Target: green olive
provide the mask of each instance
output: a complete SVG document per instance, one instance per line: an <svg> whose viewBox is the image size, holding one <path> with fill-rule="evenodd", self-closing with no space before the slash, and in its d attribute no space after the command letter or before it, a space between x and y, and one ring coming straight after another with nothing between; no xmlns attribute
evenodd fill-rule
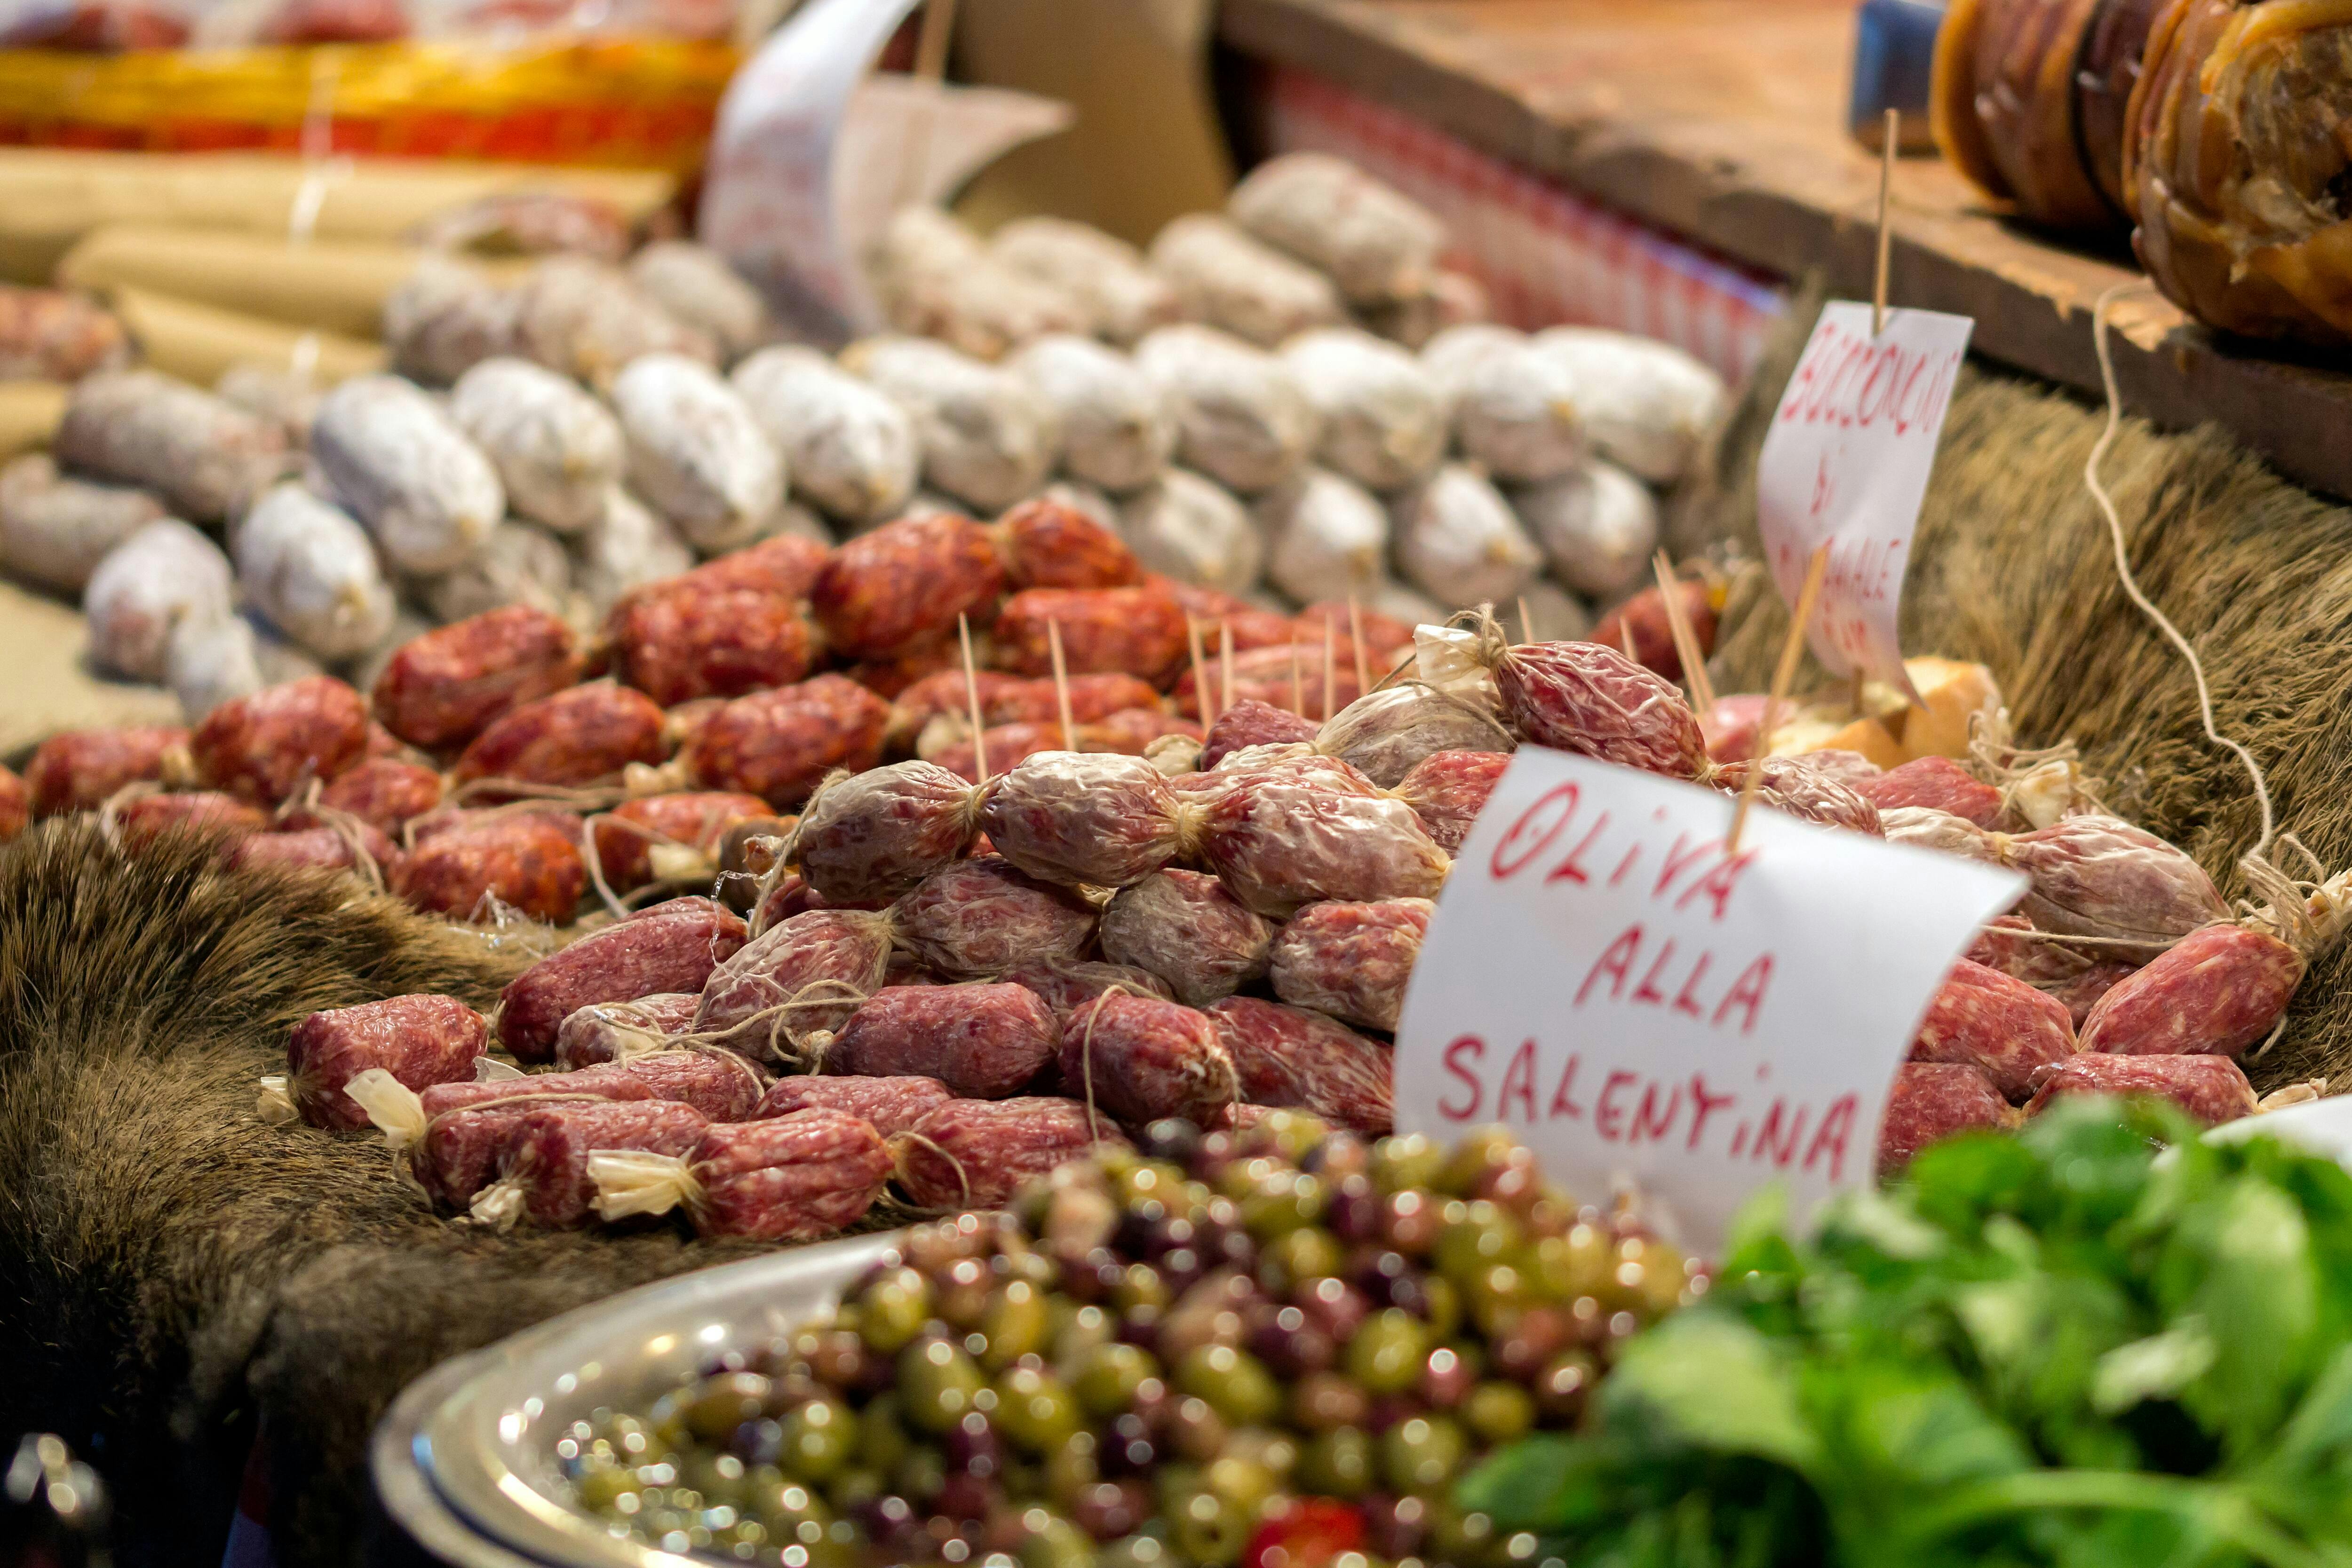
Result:
<svg viewBox="0 0 2352 1568"><path fill-rule="evenodd" d="M1269 1419L1282 1408L1283 1393L1265 1366L1251 1354L1230 1346L1213 1343L1197 1347L1183 1357L1177 1369L1177 1386L1184 1393L1202 1399L1231 1425L1255 1425Z"/></svg>
<svg viewBox="0 0 2352 1568"><path fill-rule="evenodd" d="M925 1445L911 1448L892 1475L892 1488L898 1494L912 1500L925 1502L938 1495L946 1483L946 1473L943 1457L938 1448Z"/></svg>
<svg viewBox="0 0 2352 1568"><path fill-rule="evenodd" d="M1507 1442L1524 1434L1533 1427L1536 1413L1534 1400L1526 1389L1516 1384L1500 1381L1487 1381L1475 1385L1461 1406L1461 1416L1484 1445L1494 1446Z"/></svg>
<svg viewBox="0 0 2352 1568"><path fill-rule="evenodd" d="M635 1476L630 1470L615 1466L603 1466L585 1471L574 1484L583 1504L592 1511L601 1512L614 1510L621 1495L639 1490Z"/></svg>
<svg viewBox="0 0 2352 1568"><path fill-rule="evenodd" d="M1076 1306L1055 1330L1052 1343L1051 1360L1067 1375L1075 1375L1073 1369L1082 1364L1096 1347L1114 1342L1117 1325L1110 1314L1097 1305ZM1057 1305L1067 1298L1055 1297Z"/></svg>
<svg viewBox="0 0 2352 1568"><path fill-rule="evenodd" d="M1496 1542L1492 1517L1481 1512L1464 1512L1441 1497L1428 1500L1430 1558L1460 1563L1482 1562Z"/></svg>
<svg viewBox="0 0 2352 1568"><path fill-rule="evenodd" d="M1244 1135L1244 1146L1252 1150L1268 1150L1296 1164L1331 1134L1328 1124L1309 1113L1295 1110L1277 1110L1260 1119Z"/></svg>
<svg viewBox="0 0 2352 1568"><path fill-rule="evenodd" d="M1261 1512L1265 1502L1280 1490L1281 1479L1270 1467L1255 1460L1230 1455L1210 1461L1202 1471L1202 1481L1206 1489L1254 1518Z"/></svg>
<svg viewBox="0 0 2352 1568"><path fill-rule="evenodd" d="M1377 1186L1385 1196L1410 1189L1433 1187L1445 1166L1445 1150L1423 1134L1386 1137L1376 1145L1373 1153L1373 1171Z"/></svg>
<svg viewBox="0 0 2352 1568"><path fill-rule="evenodd" d="M973 1399L985 1385L980 1368L961 1348L944 1338L929 1337L914 1342L899 1353L897 1368L899 1393L906 1418L915 1428L935 1434L947 1433L972 1406Z"/></svg>
<svg viewBox="0 0 2352 1568"><path fill-rule="evenodd" d="M1373 1445L1363 1429L1352 1426L1336 1427L1313 1437L1300 1452L1296 1476L1301 1487L1308 1492L1339 1498L1357 1498L1370 1489L1374 1479Z"/></svg>
<svg viewBox="0 0 2352 1568"><path fill-rule="evenodd" d="M682 1471L682 1480L707 1499L727 1505L740 1505L748 1495L750 1484L742 1459L732 1454L700 1448L689 1457Z"/></svg>
<svg viewBox="0 0 2352 1568"><path fill-rule="evenodd" d="M824 1494L828 1502L837 1511L845 1513L873 1500L885 1491L887 1483L882 1473L871 1469L858 1467L845 1469L835 1473L824 1485Z"/></svg>
<svg viewBox="0 0 2352 1568"><path fill-rule="evenodd" d="M812 1526L812 1533L821 1533L833 1518L829 1508L809 1488L782 1477L771 1467L761 1467L751 1474L747 1508L760 1518L770 1535L782 1542L800 1539L801 1526Z"/></svg>
<svg viewBox="0 0 2352 1568"><path fill-rule="evenodd" d="M1346 1252L1337 1238L1321 1227L1308 1226L1288 1231L1266 1245L1260 1253L1258 1270L1259 1283L1276 1297L1289 1295L1302 1281L1336 1275L1345 1267Z"/></svg>
<svg viewBox="0 0 2352 1568"><path fill-rule="evenodd" d="M1024 1533L1017 1552L1023 1568L1094 1568L1096 1558L1092 1540L1070 1521L1040 1508L1033 1508L1022 1513L1021 1523Z"/></svg>
<svg viewBox="0 0 2352 1568"><path fill-rule="evenodd" d="M887 1476L904 1458L912 1445L901 1419L899 1398L896 1393L887 1392L871 1400L859 1418L858 1464Z"/></svg>
<svg viewBox="0 0 2352 1568"><path fill-rule="evenodd" d="M1460 1467L1467 1447L1462 1428L1451 1418L1442 1415L1414 1416L1391 1426L1381 1437L1381 1465L1390 1487L1398 1493L1429 1493L1444 1486Z"/></svg>
<svg viewBox="0 0 2352 1568"><path fill-rule="evenodd" d="M772 1385L767 1377L751 1372L722 1374L706 1381L691 1400L677 1412L688 1432L709 1444L723 1443L743 1422L760 1418Z"/></svg>
<svg viewBox="0 0 2352 1568"><path fill-rule="evenodd" d="M1226 1448L1226 1455L1264 1466L1285 1484L1296 1468L1299 1451L1297 1439L1289 1433L1272 1427L1253 1427L1233 1433Z"/></svg>
<svg viewBox="0 0 2352 1568"><path fill-rule="evenodd" d="M782 1419L783 1439L778 1461L786 1471L820 1483L846 1465L858 1444L860 1423L846 1406L824 1397L804 1401Z"/></svg>
<svg viewBox="0 0 2352 1568"><path fill-rule="evenodd" d="M1389 1308L1368 1319L1347 1347L1347 1372L1368 1394L1402 1394L1419 1378L1431 1335L1419 1321L1402 1309Z"/></svg>
<svg viewBox="0 0 2352 1568"><path fill-rule="evenodd" d="M1469 1203L1462 1218L1447 1225L1438 1237L1433 1258L1440 1271L1465 1285L1478 1273L1499 1263L1510 1262L1526 1239L1523 1228L1512 1215L1492 1202L1481 1200Z"/></svg>
<svg viewBox="0 0 2352 1568"><path fill-rule="evenodd" d="M1505 1128L1490 1125L1471 1131L1453 1149L1436 1183L1440 1189L1457 1197L1466 1196L1482 1176L1510 1166L1528 1163L1531 1155Z"/></svg>
<svg viewBox="0 0 2352 1568"><path fill-rule="evenodd" d="M1476 1271L1462 1283L1462 1291L1471 1319L1488 1338L1500 1338L1509 1323L1536 1301L1524 1273L1510 1264L1497 1264Z"/></svg>
<svg viewBox="0 0 2352 1568"><path fill-rule="evenodd" d="M1077 1404L1067 1387L1053 1374L1031 1367L1013 1367L999 1375L993 1385L998 1403L992 1418L996 1428L1017 1448L1027 1454L1041 1456L1053 1452L1079 1428L1081 1418Z"/></svg>
<svg viewBox="0 0 2352 1568"><path fill-rule="evenodd" d="M1045 1458L1043 1469L1043 1486L1047 1496L1064 1508L1073 1508L1101 1478L1097 1460L1098 1440L1093 1432L1081 1430L1069 1437Z"/></svg>
<svg viewBox="0 0 2352 1568"><path fill-rule="evenodd" d="M1464 1310L1461 1293L1451 1281L1439 1274L1430 1274L1423 1279L1426 1302L1423 1316L1433 1342L1454 1338L1462 1324Z"/></svg>
<svg viewBox="0 0 2352 1568"><path fill-rule="evenodd" d="M1179 1496L1166 1512L1171 1543L1180 1554L1204 1568L1228 1568L1238 1562L1254 1524L1249 1513L1203 1488Z"/></svg>
<svg viewBox="0 0 2352 1568"><path fill-rule="evenodd" d="M929 1279L912 1268L902 1267L887 1273L868 1285L856 1302L861 1333L868 1348L884 1355L896 1354L916 1338L932 1313L934 1293Z"/></svg>
<svg viewBox="0 0 2352 1568"><path fill-rule="evenodd" d="M1107 1419L1129 1408L1141 1384L1160 1375L1160 1367L1150 1353L1133 1344L1113 1342L1097 1346L1080 1364L1072 1383L1072 1389L1086 1412L1098 1419Z"/></svg>
<svg viewBox="0 0 2352 1568"><path fill-rule="evenodd" d="M1239 1199L1244 1227L1263 1244L1300 1228L1317 1223L1328 1206L1329 1195L1324 1184L1313 1176L1285 1169L1277 1176Z"/></svg>
<svg viewBox="0 0 2352 1568"><path fill-rule="evenodd" d="M1008 1366L1024 1355L1042 1352L1049 1342L1053 1321L1045 1291L1025 1279L1011 1279L991 1295L982 1315L980 1330L988 1342L983 1361L992 1372Z"/></svg>
<svg viewBox="0 0 2352 1568"><path fill-rule="evenodd" d="M1130 1263L1120 1272L1118 1281L1110 1291L1110 1304L1122 1312L1132 1312L1138 1309L1164 1310L1171 1304L1171 1292L1164 1278L1150 1263Z"/></svg>
<svg viewBox="0 0 2352 1568"><path fill-rule="evenodd" d="M1167 1542L1155 1535L1138 1533L1104 1544L1097 1553L1097 1568L1181 1568L1181 1561Z"/></svg>

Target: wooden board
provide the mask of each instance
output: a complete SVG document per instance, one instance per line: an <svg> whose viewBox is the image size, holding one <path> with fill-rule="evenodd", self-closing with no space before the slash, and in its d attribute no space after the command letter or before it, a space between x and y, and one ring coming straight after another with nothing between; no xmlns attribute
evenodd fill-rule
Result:
<svg viewBox="0 0 2352 1568"><path fill-rule="evenodd" d="M1793 278L1818 266L1839 294L1867 298L1873 257L1878 164L1843 134L1854 17L1852 0L1223 0L1220 37L1244 54L1313 72L1739 260ZM2005 218L1938 159L1906 159L1895 172L1891 287L1895 303L1969 314L1979 321L1973 345L1985 356L2096 395L2100 383L2091 333L2093 305L2105 289L2142 277L2123 250L2105 256L2047 242ZM2352 497L2352 375L2279 359L2271 349L2218 340L2149 290L2117 300L2109 313L2118 377L2128 408L2170 429L2214 420L2302 483Z"/></svg>

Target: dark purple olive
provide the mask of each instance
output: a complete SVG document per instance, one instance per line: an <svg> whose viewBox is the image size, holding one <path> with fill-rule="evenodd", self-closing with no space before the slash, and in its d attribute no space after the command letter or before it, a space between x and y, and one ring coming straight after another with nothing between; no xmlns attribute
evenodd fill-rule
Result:
<svg viewBox="0 0 2352 1568"><path fill-rule="evenodd" d="M1330 1202L1325 1218L1327 1225L1340 1240L1352 1244L1375 1240L1379 1236L1382 1207L1376 1186L1367 1176L1351 1174L1341 1178L1332 1189Z"/></svg>
<svg viewBox="0 0 2352 1568"><path fill-rule="evenodd" d="M1518 1312L1492 1345L1494 1365L1503 1375L1524 1382L1535 1375L1576 1337L1575 1325L1567 1312L1552 1306L1538 1305Z"/></svg>
<svg viewBox="0 0 2352 1568"><path fill-rule="evenodd" d="M1292 1378L1329 1368L1338 1358L1335 1341L1297 1306L1261 1309L1250 1333L1249 1347L1278 1377Z"/></svg>
<svg viewBox="0 0 2352 1568"><path fill-rule="evenodd" d="M882 1559L892 1562L920 1561L917 1552L929 1551L924 1533L924 1519L904 1497L886 1493L853 1509L853 1516Z"/></svg>
<svg viewBox="0 0 2352 1568"><path fill-rule="evenodd" d="M1354 1335L1370 1312L1370 1306L1362 1291L1339 1279L1327 1276L1301 1282L1291 1301L1305 1315L1307 1321L1337 1343L1344 1343Z"/></svg>
<svg viewBox="0 0 2352 1568"><path fill-rule="evenodd" d="M1225 1421L1203 1400L1194 1396L1166 1400L1153 1412L1151 1426L1155 1439L1161 1448L1196 1464L1204 1464L1221 1456L1231 1437Z"/></svg>
<svg viewBox="0 0 2352 1568"><path fill-rule="evenodd" d="M1143 1127L1139 1141L1143 1151L1149 1157L1182 1165L1188 1163L1201 1148L1203 1135L1200 1128L1190 1121L1181 1118L1161 1118Z"/></svg>
<svg viewBox="0 0 2352 1568"><path fill-rule="evenodd" d="M1457 1406L1466 1397L1475 1380L1473 1369L1459 1353L1449 1347L1440 1346L1431 1352L1424 1364L1419 1386L1422 1397L1433 1407L1450 1409Z"/></svg>
<svg viewBox="0 0 2352 1568"><path fill-rule="evenodd" d="M1366 1527L1366 1545L1380 1557L1393 1560L1420 1556L1432 1522L1429 1506L1423 1499L1412 1496L1396 1497L1371 1493L1358 1504Z"/></svg>
<svg viewBox="0 0 2352 1568"><path fill-rule="evenodd" d="M1082 1491L1069 1511L1073 1521L1099 1542L1110 1542L1132 1533L1151 1516L1151 1492L1142 1480L1131 1477L1095 1484Z"/></svg>
<svg viewBox="0 0 2352 1568"><path fill-rule="evenodd" d="M740 1458L747 1467L773 1464L782 1451L784 1429L780 1422L772 1418L762 1417L744 1422L736 1428L727 1443L727 1451Z"/></svg>
<svg viewBox="0 0 2352 1568"><path fill-rule="evenodd" d="M966 1522L984 1521L1002 1501L1002 1490L994 1479L970 1474L950 1473L932 1504L934 1517Z"/></svg>
<svg viewBox="0 0 2352 1568"><path fill-rule="evenodd" d="M1365 1429L1376 1436L1402 1422L1426 1412L1423 1402L1410 1394L1378 1395L1372 1398L1364 1424Z"/></svg>
<svg viewBox="0 0 2352 1568"><path fill-rule="evenodd" d="M1104 1474L1114 1477L1149 1472L1159 1460L1159 1448L1153 1437L1153 1422L1144 1415L1129 1412L1117 1416L1100 1438L1097 1462Z"/></svg>
<svg viewBox="0 0 2352 1568"><path fill-rule="evenodd" d="M967 1412L940 1439L944 1466L950 1475L964 1474L992 1480L1003 1474L1005 1458L1004 1445L986 1415L977 1411Z"/></svg>

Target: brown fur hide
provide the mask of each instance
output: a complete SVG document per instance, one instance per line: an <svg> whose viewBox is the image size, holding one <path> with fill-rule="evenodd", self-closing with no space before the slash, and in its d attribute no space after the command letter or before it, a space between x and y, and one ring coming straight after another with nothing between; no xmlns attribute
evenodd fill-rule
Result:
<svg viewBox="0 0 2352 1568"><path fill-rule="evenodd" d="M1984 662L1995 672L2023 745L2074 740L2120 812L2195 853L2228 897L2246 893L2235 862L2259 834L2259 810L2242 764L2203 738L2189 669L2122 592L2108 530L2082 479L2085 461L2105 423L2105 412L2035 384L1977 369L1964 374L1953 402L1911 557L1901 622L1906 649ZM2215 428L2168 435L2128 419L2102 465L2139 582L2200 653L2221 733L2246 744L2266 771L2281 830L2294 832L2334 871L2352 867L2352 793L2337 772L2352 762L2352 511L2285 483ZM1710 472L1684 501L1673 529L1679 554L1727 542L1756 557L1754 467L1763 432L1811 324L1809 310L1793 313L1717 445ZM2295 1000L2285 1038L2247 1069L2260 1090L2314 1075L2352 1074L2351 959L2342 948L2315 965ZM1738 580L1711 668L1720 691L1766 689L1788 612L1759 570ZM2280 853L2278 863L2298 876L2305 868Z"/></svg>
<svg viewBox="0 0 2352 1568"><path fill-rule="evenodd" d="M627 1234L485 1235L436 1219L396 1176L380 1135L260 1124L254 1113L257 1077L283 1068L286 1032L309 1011L415 991L447 991L486 1009L522 960L332 873L225 873L203 843L167 840L128 858L106 849L87 821L47 824L0 851L0 1276L1 1431L55 1429L100 1466L116 1490L118 1557L131 1563L215 1564L257 1416L266 1436L278 1560L290 1565L358 1562L366 1502L364 1445L374 1420L401 1387L436 1362L620 1289L756 1249L693 1242L674 1228Z"/></svg>

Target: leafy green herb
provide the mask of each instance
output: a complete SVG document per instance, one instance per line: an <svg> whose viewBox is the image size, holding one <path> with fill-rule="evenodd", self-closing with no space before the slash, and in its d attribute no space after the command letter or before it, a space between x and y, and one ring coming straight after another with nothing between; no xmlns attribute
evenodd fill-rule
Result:
<svg viewBox="0 0 2352 1568"><path fill-rule="evenodd" d="M1628 1343L1600 1393L1586 1432L1530 1437L1498 1452L1463 1482L1458 1500L1587 1568L2352 1568L2352 1175L2263 1138L2215 1147L2168 1106L2074 1101L2036 1120L2021 1135L1965 1138L1927 1151L1897 1186L1836 1204L1811 1241L1795 1239L1776 1197L1743 1216L1711 1294Z"/></svg>

